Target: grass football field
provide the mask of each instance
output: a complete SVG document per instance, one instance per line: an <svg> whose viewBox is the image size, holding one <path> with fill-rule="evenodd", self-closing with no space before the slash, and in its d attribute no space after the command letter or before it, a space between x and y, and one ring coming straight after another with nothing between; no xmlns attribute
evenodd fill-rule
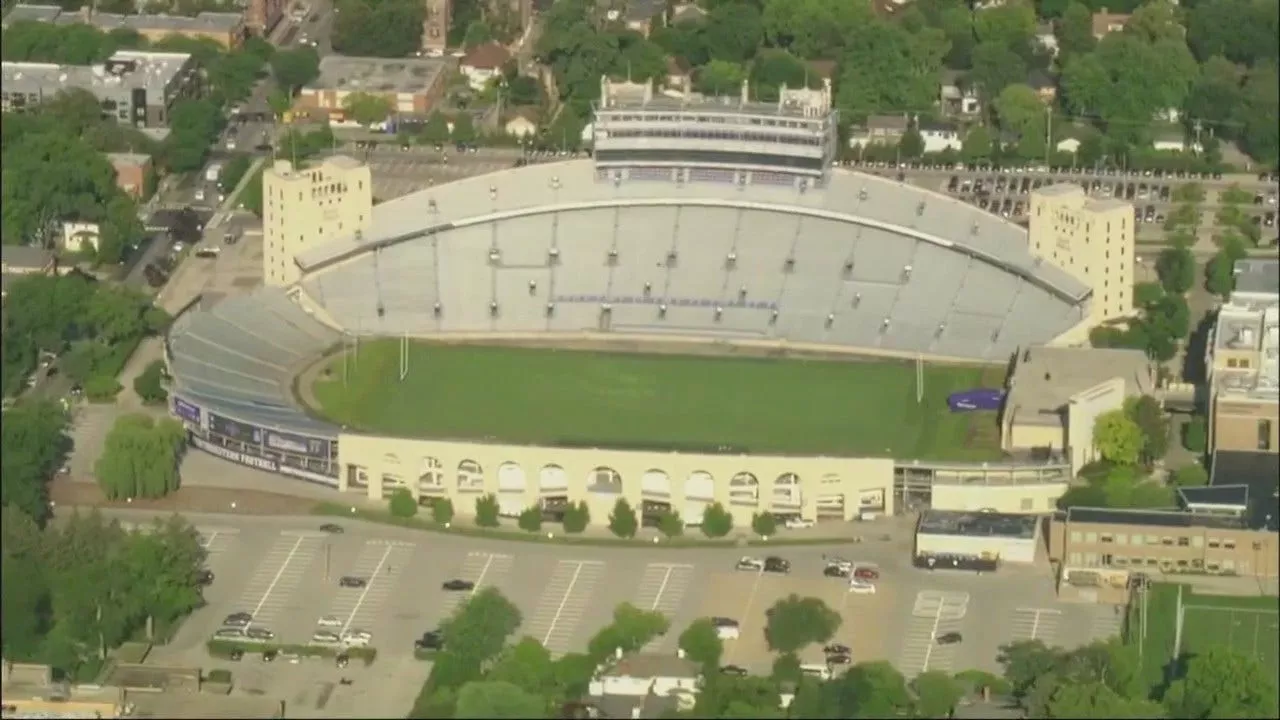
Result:
<svg viewBox="0 0 1280 720"><path fill-rule="evenodd" d="M392 435L542 444L706 451L728 448L744 453L862 455L926 459L988 460L1000 457L994 413L959 415L948 412L945 398L952 392L1001 382L1000 372L974 367L925 366L923 404L916 403L915 368L912 363L631 354L410 342L407 378L399 381L399 340L361 341L357 356L333 357L312 388L320 414L357 430Z"/></svg>

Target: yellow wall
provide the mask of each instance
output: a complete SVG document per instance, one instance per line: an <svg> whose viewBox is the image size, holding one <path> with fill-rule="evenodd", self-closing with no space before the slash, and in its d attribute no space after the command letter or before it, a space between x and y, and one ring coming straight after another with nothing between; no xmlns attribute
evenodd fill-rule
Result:
<svg viewBox="0 0 1280 720"><path fill-rule="evenodd" d="M369 496L378 499L395 487L406 486L426 497L450 497L459 515L474 514L474 499L490 492L522 508L536 505L541 496L567 496L571 501L588 500L593 522L604 523L619 495L588 492L589 477L602 467L614 470L621 478L621 495L637 508L643 500L666 501L688 521L694 508L717 501L733 513L739 528L748 525L754 512L769 511L817 518L820 498L825 501L823 515L852 519L864 508L893 512L893 461L889 459L866 459L731 455L560 448L391 438L343 434L339 442L339 460L343 470L340 488L346 490L352 473L364 472ZM711 478L709 496L690 498L685 495L687 478ZM646 475L652 482L664 475L669 479L669 495L643 491ZM743 473L754 476L758 484L754 493L750 487L730 487L733 478L746 479ZM542 478L562 477L564 489L539 490ZM524 477L525 490L501 491L500 477L511 482ZM474 481L458 468L474 463L480 467ZM780 503L771 503L776 487L782 494ZM786 484L793 475L796 491ZM843 500L843 508L837 510L836 499ZM690 484L696 492L699 481Z"/></svg>
<svg viewBox="0 0 1280 720"><path fill-rule="evenodd" d="M999 513L1016 514L1044 514L1055 510L1057 501L1068 488L1067 482L1053 483L1034 483L1022 485L953 485L937 483L932 487L931 508L943 510L972 511L991 510Z"/></svg>
<svg viewBox="0 0 1280 720"><path fill-rule="evenodd" d="M335 156L309 167L296 169L288 160L278 160L263 172L263 280L267 286L287 286L297 281L299 272L294 260L296 255L323 242L361 230L368 224L372 215L372 181L369 167L344 156Z"/></svg>
<svg viewBox="0 0 1280 720"><path fill-rule="evenodd" d="M1048 447L1058 450L1062 449L1064 442L1065 430L1061 427L1034 425L1027 423L1020 423L1015 415L1011 422L1006 450L1035 448L1036 447Z"/></svg>

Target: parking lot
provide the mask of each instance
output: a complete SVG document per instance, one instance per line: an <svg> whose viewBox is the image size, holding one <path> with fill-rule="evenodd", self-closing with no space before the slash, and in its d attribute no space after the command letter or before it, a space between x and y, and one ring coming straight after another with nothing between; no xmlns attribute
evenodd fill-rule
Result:
<svg viewBox="0 0 1280 720"><path fill-rule="evenodd" d="M435 628L473 592L494 586L519 607L524 621L516 635L533 637L557 654L581 650L622 601L669 616L671 631L649 644L651 652L674 652L679 634L697 617L723 616L740 622L740 638L727 641L724 662L767 673L774 659L763 636L767 609L790 594L821 598L844 618L833 641L851 647L853 661L890 660L910 676L926 670L994 669L999 645L1032 637L1053 644L1076 644L1118 629L1118 621L1108 607L1104 618L1094 607L1058 604L1044 572L1028 569L982 575L919 571L896 543L848 545L847 559L859 566L874 566L881 574L874 593L850 593L847 580L823 576L824 556L818 548L781 548L775 552L791 562L790 574L734 570L738 554L727 550L683 551L630 551L499 543L413 534L391 528L349 528L342 535L321 533L316 522L302 519L273 526L264 520L198 525L216 580L206 591L207 604L184 625L173 642L156 651L155 662L216 667L203 646L229 613L252 613L252 627L270 630L282 644L307 644L323 617L329 632L367 630L380 659L370 670L353 666L341 671L322 660L264 663L255 655L225 665L241 678L239 686L278 695L326 716L369 713L368 702L386 709L378 714L401 714L420 680L430 668L412 657L412 640ZM474 583L469 591L447 591L441 586L454 578ZM802 663L822 662L821 647L804 649ZM961 632L963 642L939 646L938 636ZM344 575L364 580L359 587L340 587ZM355 680L351 687L336 684L340 676Z"/></svg>

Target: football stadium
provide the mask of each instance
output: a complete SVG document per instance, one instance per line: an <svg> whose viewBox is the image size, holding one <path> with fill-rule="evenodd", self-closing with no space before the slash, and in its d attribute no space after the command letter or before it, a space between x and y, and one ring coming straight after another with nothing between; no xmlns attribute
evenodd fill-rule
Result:
<svg viewBox="0 0 1280 720"><path fill-rule="evenodd" d="M440 185L374 206L368 167L341 155L304 169L279 160L264 176L263 289L195 306L175 319L168 340L173 412L187 424L193 445L230 461L376 498L405 487L426 504L447 496L465 516L479 497L495 494L504 515L587 500L593 518L605 518L619 495L650 514L673 508L694 525L710 503L721 503L743 524L756 512L843 521L925 500L943 508L1044 512L1064 489L1071 468L1055 453L1032 457L1004 451L994 414L957 412L956 393L985 388L982 398L999 397L1011 356L1030 345L1079 343L1093 326L1122 313L1128 294L1103 297L1102 268L1074 268L1071 250L1098 240L1102 222L1067 214L1051 191L1041 209L1060 235L1042 236L937 192L835 167L837 119L829 90L784 90L779 100L664 98L649 86L603 81L590 158L527 165Z"/></svg>

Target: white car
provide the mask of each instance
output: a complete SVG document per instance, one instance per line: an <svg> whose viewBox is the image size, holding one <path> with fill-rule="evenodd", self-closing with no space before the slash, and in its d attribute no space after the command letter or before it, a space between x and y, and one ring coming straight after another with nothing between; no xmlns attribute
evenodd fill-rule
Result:
<svg viewBox="0 0 1280 720"><path fill-rule="evenodd" d="M716 629L718 638L724 640L737 640L740 636L740 627L736 626L718 626Z"/></svg>
<svg viewBox="0 0 1280 720"><path fill-rule="evenodd" d="M236 150L237 146L236 140L233 138L228 138L226 142L226 148L228 151L232 151Z"/></svg>
<svg viewBox="0 0 1280 720"><path fill-rule="evenodd" d="M763 571L765 565L763 560L758 558L743 556L737 563L735 568L740 571L746 571L759 572Z"/></svg>
<svg viewBox="0 0 1280 720"><path fill-rule="evenodd" d="M344 633L341 637L341 643L349 647L367 647L371 640L371 634L363 631L351 631Z"/></svg>
<svg viewBox="0 0 1280 720"><path fill-rule="evenodd" d="M788 518L784 525L788 529L805 529L814 527L815 521L798 517Z"/></svg>
<svg viewBox="0 0 1280 720"><path fill-rule="evenodd" d="M339 627L343 626L343 622L335 616L331 615L321 616L317 621L317 626L325 628Z"/></svg>
<svg viewBox="0 0 1280 720"><path fill-rule="evenodd" d="M240 639L245 637L245 633L244 629L238 628L221 628L214 633L214 638L225 639Z"/></svg>
<svg viewBox="0 0 1280 720"><path fill-rule="evenodd" d="M850 581L848 592L856 594L876 594L876 588L874 584L856 578Z"/></svg>
<svg viewBox="0 0 1280 720"><path fill-rule="evenodd" d="M312 637L312 642L324 644L337 644L341 642L341 638L336 633L325 631L316 631Z"/></svg>

